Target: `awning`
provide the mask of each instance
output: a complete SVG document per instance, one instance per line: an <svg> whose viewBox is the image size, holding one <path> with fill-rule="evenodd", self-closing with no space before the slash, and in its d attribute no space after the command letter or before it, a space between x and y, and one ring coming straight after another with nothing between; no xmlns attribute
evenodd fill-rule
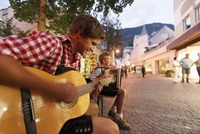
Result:
<svg viewBox="0 0 200 134"><path fill-rule="evenodd" d="M179 50L185 48L189 46L196 46L196 45L200 46L200 23L199 23L193 27L186 32L182 35L173 41L172 43L167 46L167 50L171 50L174 49Z"/></svg>

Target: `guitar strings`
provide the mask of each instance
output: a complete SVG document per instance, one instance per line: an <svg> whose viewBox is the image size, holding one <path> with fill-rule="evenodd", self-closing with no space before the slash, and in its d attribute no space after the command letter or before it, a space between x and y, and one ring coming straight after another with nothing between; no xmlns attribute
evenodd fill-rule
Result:
<svg viewBox="0 0 200 134"><path fill-rule="evenodd" d="M54 102L56 106L57 101L56 103L56 99L55 101L51 101L49 100L50 96L42 96L44 97L40 97L36 98L38 97L32 99L33 103L33 108L36 109L41 107L41 109L43 112L48 111L48 107L46 106L53 104ZM91 91L95 90L95 86L97 83L98 82L93 82L85 85L81 85L76 88L81 89L79 90L78 91L78 95L79 97L85 94L90 92ZM30 107L31 108L29 104L32 102L26 101L27 102L23 103L23 107L21 107L21 110L24 110L25 113L30 111ZM101 79L103 80L100 80L101 84L105 85L104 84L109 80L105 79ZM42 111L36 110L34 110L34 115L38 116L37 115L39 111L39 113ZM46 102L46 99L48 103L45 103L46 108L44 107L42 106L44 106L44 102ZM26 118L26 113L25 116ZM39 98L41 99L38 99Z"/></svg>

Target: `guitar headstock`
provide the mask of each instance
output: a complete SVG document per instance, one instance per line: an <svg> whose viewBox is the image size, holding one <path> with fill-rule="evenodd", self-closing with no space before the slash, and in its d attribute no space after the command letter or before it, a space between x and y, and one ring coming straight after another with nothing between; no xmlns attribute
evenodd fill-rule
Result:
<svg viewBox="0 0 200 134"><path fill-rule="evenodd" d="M116 80L116 79L115 75L111 75L108 77L106 77L110 79L110 83L114 83Z"/></svg>

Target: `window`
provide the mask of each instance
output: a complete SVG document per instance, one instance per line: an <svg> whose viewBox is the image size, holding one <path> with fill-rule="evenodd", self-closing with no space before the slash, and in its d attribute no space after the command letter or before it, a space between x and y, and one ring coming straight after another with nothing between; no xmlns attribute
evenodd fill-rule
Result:
<svg viewBox="0 0 200 134"><path fill-rule="evenodd" d="M187 17L183 20L183 31L185 31L191 27L190 17L189 16Z"/></svg>
<svg viewBox="0 0 200 134"><path fill-rule="evenodd" d="M200 7L199 7L195 9L195 15L196 21L195 19L196 23L199 22L200 22Z"/></svg>
<svg viewBox="0 0 200 134"><path fill-rule="evenodd" d="M169 37L168 33L162 33L161 36L161 41L166 41Z"/></svg>
<svg viewBox="0 0 200 134"><path fill-rule="evenodd" d="M8 9L4 9L3 11L2 9L2 18L3 20L7 20L8 18Z"/></svg>

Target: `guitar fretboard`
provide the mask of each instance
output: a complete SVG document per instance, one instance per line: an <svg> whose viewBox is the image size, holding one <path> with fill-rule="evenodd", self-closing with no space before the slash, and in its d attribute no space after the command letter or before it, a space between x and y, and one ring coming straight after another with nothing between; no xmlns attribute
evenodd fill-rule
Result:
<svg viewBox="0 0 200 134"><path fill-rule="evenodd" d="M77 87L78 91L78 95L79 97L87 93L89 93L96 89L96 87L95 87L98 82L100 82L103 86L107 85L112 82L112 78L110 77L97 81L93 82L83 85Z"/></svg>

